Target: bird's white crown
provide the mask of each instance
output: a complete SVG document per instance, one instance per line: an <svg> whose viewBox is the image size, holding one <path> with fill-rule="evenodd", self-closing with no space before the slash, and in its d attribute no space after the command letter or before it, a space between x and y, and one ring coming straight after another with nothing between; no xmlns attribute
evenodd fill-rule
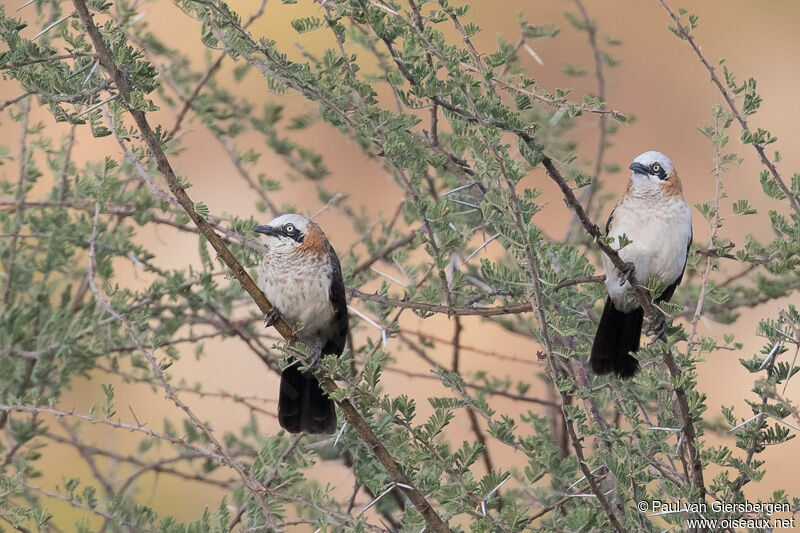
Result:
<svg viewBox="0 0 800 533"><path fill-rule="evenodd" d="M299 214L290 213L288 214L281 215L269 222L268 225L277 228L283 227L287 224L291 224L302 233L306 233L307 230L310 224L312 224L311 220Z"/></svg>
<svg viewBox="0 0 800 533"><path fill-rule="evenodd" d="M653 164L658 163L665 170L667 175L671 175L675 172L675 168L671 160L664 154L658 151L650 150L640 154L631 162L634 164L638 163L646 167L652 167Z"/></svg>

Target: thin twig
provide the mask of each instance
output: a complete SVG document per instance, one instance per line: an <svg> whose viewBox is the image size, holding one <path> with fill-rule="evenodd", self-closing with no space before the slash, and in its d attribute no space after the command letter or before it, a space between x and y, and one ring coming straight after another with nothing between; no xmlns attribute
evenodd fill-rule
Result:
<svg viewBox="0 0 800 533"><path fill-rule="evenodd" d="M673 12L664 0L657 0L675 23L675 30L684 40L688 42L700 61L709 73L713 83L719 90L737 121L743 130L750 131L747 121L737 106L735 101L717 75L715 69L708 62L691 34L687 32L679 17ZM796 196L786 184L774 164L767 156L763 144L752 143L762 163L769 171L779 187L788 200L795 213L800 217L800 205Z"/></svg>
<svg viewBox="0 0 800 533"><path fill-rule="evenodd" d="M245 486L254 494L258 496L263 509L268 514L267 505L260 493L260 489L265 488L246 467L230 455L214 435L210 427L201 421L193 411L180 399L164 374L152 351L143 345L126 316L118 312L103 298L95 282L95 246L98 229L98 224L100 211L99 204L96 204L92 234L89 250L89 262L87 270L88 281L96 300L101 307L123 325L130 338L150 364L153 372L161 383L166 396L170 400L187 415L194 427L206 435L214 448L216 453L221 459L221 464L231 467L239 473Z"/></svg>
<svg viewBox="0 0 800 533"><path fill-rule="evenodd" d="M347 292L351 297L366 301L373 302L398 308L404 308L433 313L447 314L449 316L462 316L466 315L489 316L493 316L526 313L531 311L531 303L490 307L468 306L461 306L437 304L433 304L394 299L374 294L365 293L355 288L347 288Z"/></svg>
<svg viewBox="0 0 800 533"><path fill-rule="evenodd" d="M593 210L593 202L600 183L599 179L603 170L604 158L607 145L608 127L607 129L608 114L600 114L598 122L598 141L591 183L581 198L587 212L591 214ZM597 97L601 103L601 107L605 106L606 90L606 83L603 71L603 58L597 40L597 25L592 21L582 0L574 0L581 14L588 37L589 44L592 50L595 69L595 76L597 83ZM576 226L574 218L570 225L570 235Z"/></svg>

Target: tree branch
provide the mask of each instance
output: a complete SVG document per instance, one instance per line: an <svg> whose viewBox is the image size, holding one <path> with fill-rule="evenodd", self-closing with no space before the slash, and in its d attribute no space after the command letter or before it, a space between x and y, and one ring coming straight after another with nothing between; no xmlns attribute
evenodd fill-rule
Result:
<svg viewBox="0 0 800 533"><path fill-rule="evenodd" d="M144 140L155 157L158 168L166 180L173 195L231 271L262 312L267 313L273 306L209 224L195 211L193 202L179 182L156 136L151 128L144 112L130 106L131 90L127 79L118 69L98 29L93 22L84 0L72 0L82 24L86 30L96 50L100 62L116 85L122 98L122 103L126 107L136 123ZM346 420L356 429L371 451L403 490L423 517L428 527L437 532L450 532L449 528L442 520L424 496L414 486L349 400L337 401L344 414ZM285 339L290 340L294 337L290 327L284 320L278 320L274 326ZM330 377L319 374L320 382L328 393L332 395L339 389Z"/></svg>
<svg viewBox="0 0 800 533"><path fill-rule="evenodd" d="M658 0L660 4L676 24L675 30L681 38L687 41L703 65L709 73L714 84L719 90L734 116L739 123L743 130L749 131L748 123L736 105L735 101L717 75L715 70L708 62L691 34L687 32L679 17L673 12L664 0ZM792 208L799 217L800 215L800 205L797 198L784 181L773 162L768 159L763 145L754 143L752 144L763 164L770 172L781 190L787 198Z"/></svg>

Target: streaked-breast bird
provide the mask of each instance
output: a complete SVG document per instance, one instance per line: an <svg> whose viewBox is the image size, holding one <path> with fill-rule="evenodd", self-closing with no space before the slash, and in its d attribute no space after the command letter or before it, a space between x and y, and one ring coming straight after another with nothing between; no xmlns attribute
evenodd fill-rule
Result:
<svg viewBox="0 0 800 533"><path fill-rule="evenodd" d="M692 239L692 223L691 210L683 196L682 185L674 166L668 157L658 151L647 151L637 156L629 167L632 171L627 190L611 213L606 228L607 235L619 244L619 237L625 235L628 243L617 251L629 268L626 272L620 272L606 255L603 259L608 295L594 340L589 361L591 369L597 374L613 373L623 378L634 376L639 367L638 359L630 354L639 350L643 321L643 310L635 298L629 279L632 273L640 284L646 284L654 280L660 280L665 288L655 299L656 303L669 301L682 279ZM663 336L666 330L666 321L662 318L655 331L657 337Z"/></svg>
<svg viewBox="0 0 800 533"><path fill-rule="evenodd" d="M292 327L296 338L308 346L309 368L301 372L298 360L290 357L288 366L282 371L278 407L278 419L281 427L292 433L305 432L314 434L334 433L336 426L336 417L334 404L324 391L311 370L323 356L330 354L341 355L345 347L348 328L348 313L340 263L336 253L320 227L305 217L295 214L285 214L264 225L256 226L255 231L265 236L267 249L259 267L259 286L274 307L265 317L265 324L271 327L280 316Z"/></svg>

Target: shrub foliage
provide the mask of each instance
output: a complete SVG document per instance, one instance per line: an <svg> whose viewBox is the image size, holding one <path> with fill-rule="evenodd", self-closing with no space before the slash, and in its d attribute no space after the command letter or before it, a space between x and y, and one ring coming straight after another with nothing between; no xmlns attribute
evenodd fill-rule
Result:
<svg viewBox="0 0 800 533"><path fill-rule="evenodd" d="M556 38L560 29L519 18L519 34L489 50L477 50L472 38L481 30L465 5L442 0L331 0L320 2L318 15L291 20L295 32L324 32L330 46L322 53L287 54L271 39L254 37L248 28L269 6L245 17L220 0L177 0L174 5L197 22L197 38L207 50L207 65L197 68L182 49L175 49L150 30L137 1L26 2L34 29L0 6L0 68L17 92L1 103L4 124L19 131L19 144L2 146L0 370L0 519L21 532L51 528L54 505L68 504L81 512L78 530L269 531L304 525L335 531L657 531L686 528L686 518L754 517L739 511L678 512L656 516L638 511L636 503L656 499L671 502L744 501L746 485L764 477L763 449L792 439L800 421L797 408L784 396L800 345L800 310L770 303L800 288L800 175L783 175L773 134L748 124L762 102L753 79L739 80L724 64L710 65L695 38L698 18L661 3L672 32L703 62L721 98L701 127L714 168L714 195L695 207L709 228L694 239L683 284L672 302L660 307L672 319L667 341L650 344L638 353L644 370L627 383L588 374L584 367L603 297L601 253L620 261L598 218L608 200L601 181L619 168L604 159L610 136L632 119L605 99L605 81L613 72L616 40L603 35L580 0L567 15L567 30L585 33L596 63L588 71L568 64L568 74L596 76L596 94L542 87L526 71L520 57L534 53L536 40ZM271 151L286 163L293 179L312 182L323 209L335 209L360 237L355 247L339 249L351 304L353 337L343 358L328 357L317 372L343 412L336 436L320 439L265 430L257 424L274 409L260 398L180 383L169 375L182 343L203 355L205 338L233 338L274 372L305 349L263 329L260 314L270 306L248 276L263 250L251 236L256 219L211 212L175 164L176 154L193 149L182 138L189 124L206 129L230 157L235 169L265 218L295 208L270 199L288 180L258 171L260 155ZM399 185L396 212L376 218L325 186L329 170L314 146L297 143L295 131L327 123L385 169ZM531 338L530 375L520 379L459 369L463 322L474 318ZM697 383L697 362L717 353L734 354L753 377L747 412L709 413ZM186 524L145 504L137 487L143 473L154 473L215 487L224 494L217 507L201 510ZM401 350L425 359L424 371L407 379L439 381L445 394L428 398L430 417L419 416L414 397L385 393L380 382ZM137 420L135 410L117 405L113 379L149 384L179 409L160 422ZM171 228L197 244L197 256L178 269L168 269L135 235L142 226ZM760 353L744 353L734 335L717 338L697 333L700 319L736 323L740 308L762 304L765 314L758 324L739 324L764 338ZM759 213L747 199L727 196L724 177L747 155L763 163L760 184L773 209ZM198 396L244 405L253 415L241 432L219 434L190 408ZM72 446L89 466L90 478L64 475L56 487L41 484L42 463L55 443ZM540 229L540 194L546 186L559 191L575 219L562 235L547 235ZM397 320L404 314L449 316L449 339L427 339L401 330ZM747 235L735 244L718 232L728 219L767 216L774 234L768 242ZM102 402L82 413L59 403L66 387L89 375ZM578 159L568 130L583 121L597 122L598 148L593 161ZM91 426L134 433L141 440L135 453L126 454L88 436ZM231 88L245 76L259 76L274 98L260 108ZM311 474L323 462L347 464L350 497ZM72 160L76 137L90 133L98 149L86 164ZM142 272L142 288L121 287L114 276L122 267ZM459 443L447 436L455 418L468 420L472 438ZM425 351L441 343L451 345L452 365L437 364ZM304 100L303 112L291 117L282 106L285 93ZM659 287L639 287L638 295L650 318L657 314L648 294ZM372 267L389 262L405 275L400 283ZM798 509L800 501L777 489L769 500ZM727 434L730 445L711 443L710 433ZM235 63L234 81L219 75L226 64ZM516 406L513 416L497 406L499 398ZM259 139L257 150L243 138Z"/></svg>

